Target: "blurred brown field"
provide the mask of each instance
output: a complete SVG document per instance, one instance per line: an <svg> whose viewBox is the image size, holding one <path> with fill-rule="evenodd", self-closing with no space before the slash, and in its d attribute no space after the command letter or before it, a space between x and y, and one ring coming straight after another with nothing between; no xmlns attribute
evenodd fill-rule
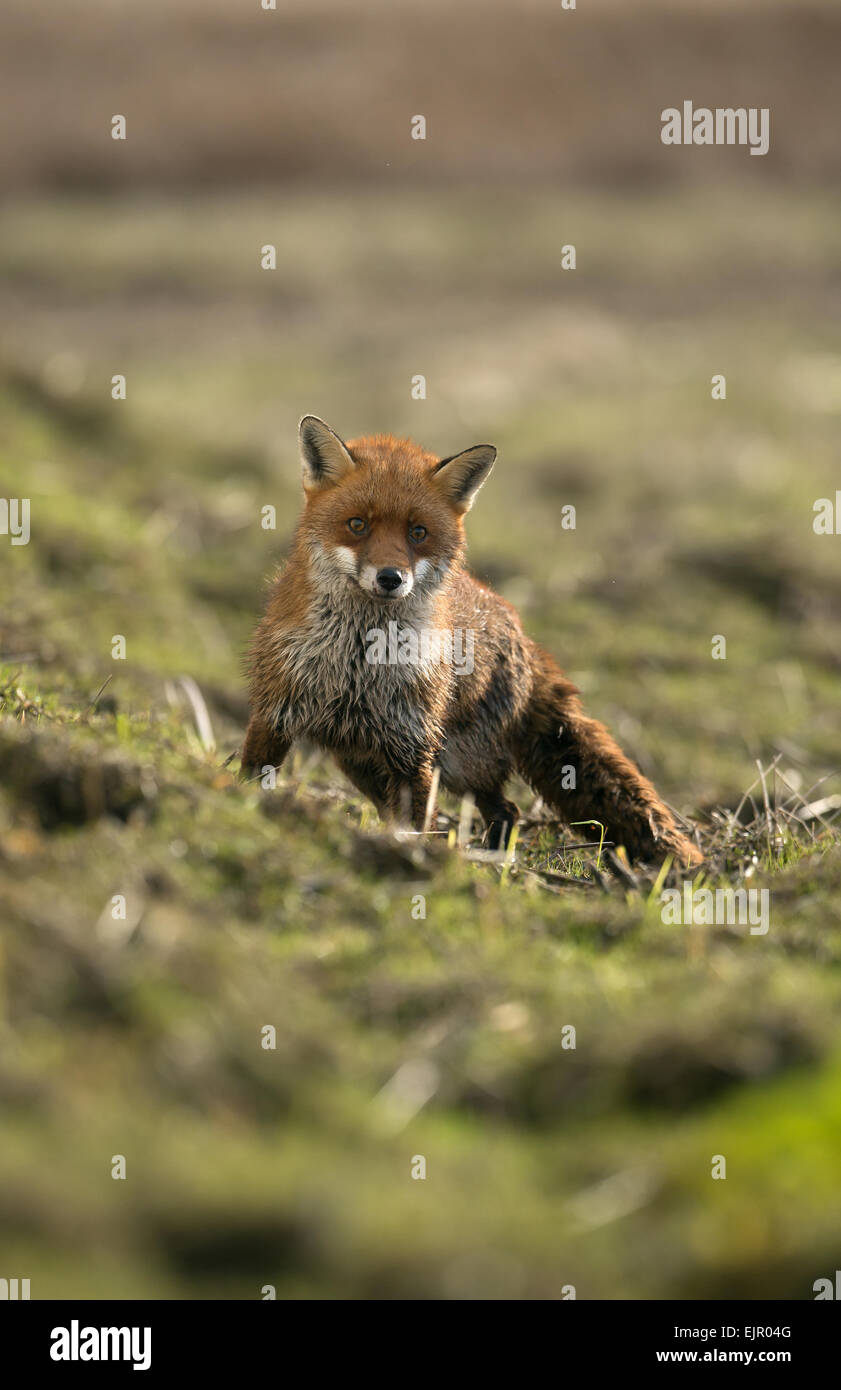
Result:
<svg viewBox="0 0 841 1390"><path fill-rule="evenodd" d="M411 0L297 0L263 12L258 0L161 0L139 5L122 0L79 0L61 7L6 0L0 48L0 117L6 133L0 149L0 180L5 191L274 186L291 179L387 184L492 180L631 186L719 178L724 174L796 182L837 178L841 164L837 139L841 12L833 0L731 3L726 0L581 0L575 11L564 11L559 0L415 2ZM771 107L773 147L767 157L745 159L746 151L697 149L684 159L659 143L659 112L686 97L704 105ZM408 115L426 114L430 136L425 143L406 139ZM115 150L108 121L115 112L127 116L130 138Z"/></svg>

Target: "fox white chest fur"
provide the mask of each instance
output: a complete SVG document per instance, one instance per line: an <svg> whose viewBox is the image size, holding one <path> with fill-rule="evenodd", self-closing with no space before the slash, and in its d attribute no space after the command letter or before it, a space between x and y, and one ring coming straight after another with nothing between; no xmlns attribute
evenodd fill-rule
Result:
<svg viewBox="0 0 841 1390"><path fill-rule="evenodd" d="M288 693L273 714L278 730L291 741L304 737L332 751L354 750L385 754L398 766L416 761L417 749L429 739L429 698L447 676L435 663L404 663L369 659L385 623L381 608L347 595L337 604L334 596L321 594L315 599L305 624L277 636L276 659ZM426 613L422 604L418 614L391 618L399 633L410 635L421 648Z"/></svg>

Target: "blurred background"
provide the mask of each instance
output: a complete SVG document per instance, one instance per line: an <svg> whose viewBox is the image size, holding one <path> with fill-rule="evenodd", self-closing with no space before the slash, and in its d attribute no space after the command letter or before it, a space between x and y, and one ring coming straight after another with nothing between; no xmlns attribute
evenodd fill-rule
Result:
<svg viewBox="0 0 841 1390"><path fill-rule="evenodd" d="M296 421L314 411L342 434L407 433L441 456L489 438L501 458L469 521L471 565L505 594L668 799L691 814L737 805L764 762L810 800L840 793L841 538L814 535L813 503L837 491L841 375L838 92L841 12L830 0L583 0L570 12L553 0L295 0L265 12L257 0L80 0L52 10L7 0L0 37L0 496L31 498L31 544L0 543L0 877L6 922L0 970L0 1098L6 1113L0 1164L0 1277L31 1278L33 1297L258 1297L268 1284L282 1297L558 1297L568 1284L582 1297L803 1297L838 1264L840 918L837 848L769 850L772 933L666 930L641 899L607 897L591 883L554 895L499 882L431 845L399 851L326 761L298 751L272 797L239 786L223 762L238 746L247 713L241 663L269 570L287 549L299 507ZM683 104L771 108L771 149L662 146L660 112ZM716 1153L734 1156L726 1184L708 1177ZM111 1155L126 1155L126 1183L111 1179ZM575 1052L560 1048L564 1023L580 1030ZM712 636L726 636L727 661L711 660ZM428 1180L410 1178L415 1154L427 1156ZM726 376L727 400L711 399L713 375ZM126 662L112 660L113 635L126 637ZM113 375L126 376L126 400L111 399ZM411 139L413 116L426 117L427 139Z"/></svg>

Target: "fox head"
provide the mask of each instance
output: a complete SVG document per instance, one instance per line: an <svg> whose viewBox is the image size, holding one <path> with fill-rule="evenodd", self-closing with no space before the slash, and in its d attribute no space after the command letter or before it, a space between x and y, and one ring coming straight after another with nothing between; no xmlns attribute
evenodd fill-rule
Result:
<svg viewBox="0 0 841 1390"><path fill-rule="evenodd" d="M306 500L299 533L308 549L317 578L333 592L356 589L384 604L429 594L442 583L464 550L464 517L495 462L496 448L481 444L441 460L410 441L379 435L344 442L319 418L307 414L300 422L299 439Z"/></svg>

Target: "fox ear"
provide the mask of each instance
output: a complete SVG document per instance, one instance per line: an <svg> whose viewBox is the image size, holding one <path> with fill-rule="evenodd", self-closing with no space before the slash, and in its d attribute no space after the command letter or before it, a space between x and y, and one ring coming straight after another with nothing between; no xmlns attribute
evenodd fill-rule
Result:
<svg viewBox="0 0 841 1390"><path fill-rule="evenodd" d="M304 490L318 490L333 485L347 472L355 467L354 461L340 437L320 418L312 415L305 415L299 423L299 440Z"/></svg>
<svg viewBox="0 0 841 1390"><path fill-rule="evenodd" d="M464 513L469 510L479 489L487 478L493 466L498 451L491 445L478 445L440 461L431 472L437 485L441 487L451 505L457 510Z"/></svg>

